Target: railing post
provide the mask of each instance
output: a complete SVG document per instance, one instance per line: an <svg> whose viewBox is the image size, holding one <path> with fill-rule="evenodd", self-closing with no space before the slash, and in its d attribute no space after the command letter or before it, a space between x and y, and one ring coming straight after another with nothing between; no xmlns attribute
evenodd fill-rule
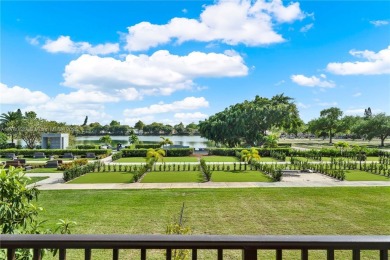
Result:
<svg viewBox="0 0 390 260"><path fill-rule="evenodd" d="M66 249L59 249L59 260L66 260Z"/></svg>
<svg viewBox="0 0 390 260"><path fill-rule="evenodd" d="M85 260L91 260L91 249L90 248L86 248L85 251Z"/></svg>
<svg viewBox="0 0 390 260"><path fill-rule="evenodd" d="M257 249L250 248L252 249L243 249L242 252L242 260L257 260Z"/></svg>
<svg viewBox="0 0 390 260"><path fill-rule="evenodd" d="M352 259L355 260L360 260L360 250L358 249L354 249L352 252Z"/></svg>
<svg viewBox="0 0 390 260"><path fill-rule="evenodd" d="M172 249L166 249L166 258L167 260L171 260L172 258Z"/></svg>
<svg viewBox="0 0 390 260"><path fill-rule="evenodd" d="M197 249L192 249L192 260L197 260Z"/></svg>
<svg viewBox="0 0 390 260"><path fill-rule="evenodd" d="M328 249L327 252L327 260L334 260L334 250L332 249Z"/></svg>
<svg viewBox="0 0 390 260"><path fill-rule="evenodd" d="M8 249L7 252L7 259L10 260L15 260L15 249Z"/></svg>
<svg viewBox="0 0 390 260"><path fill-rule="evenodd" d="M386 250L380 250L380 260L388 260L388 250L384 249Z"/></svg>
<svg viewBox="0 0 390 260"><path fill-rule="evenodd" d="M119 258L119 249L113 249L113 260L118 260Z"/></svg>
<svg viewBox="0 0 390 260"><path fill-rule="evenodd" d="M282 254L283 256L282 251L281 249L277 249L276 252L276 260L282 260Z"/></svg>
<svg viewBox="0 0 390 260"><path fill-rule="evenodd" d="M217 256L218 255L217 259L219 260L223 260L223 250L222 249L218 249L217 252L218 252Z"/></svg>
<svg viewBox="0 0 390 260"><path fill-rule="evenodd" d="M146 260L146 249L141 249L141 260Z"/></svg>
<svg viewBox="0 0 390 260"><path fill-rule="evenodd" d="M301 260L308 260L308 249L302 249L301 252Z"/></svg>
<svg viewBox="0 0 390 260"><path fill-rule="evenodd" d="M33 260L41 260L41 249L37 248L34 248L33 251Z"/></svg>

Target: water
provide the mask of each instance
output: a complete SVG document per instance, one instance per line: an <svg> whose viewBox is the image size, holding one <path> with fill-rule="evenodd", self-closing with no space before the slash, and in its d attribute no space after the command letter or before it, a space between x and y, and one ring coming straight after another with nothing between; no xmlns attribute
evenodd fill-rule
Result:
<svg viewBox="0 0 390 260"><path fill-rule="evenodd" d="M180 145L192 147L196 149L209 147L213 146L212 142L206 139L199 136L163 136L164 138L168 138L172 141L174 145ZM81 136L76 138L76 145L87 144L102 144L98 141L102 136ZM113 142L111 144L114 148L119 142L124 146L129 145L129 136L110 136ZM150 143L158 143L163 140L158 136L144 136L140 135L142 136L138 136L139 140L145 144Z"/></svg>

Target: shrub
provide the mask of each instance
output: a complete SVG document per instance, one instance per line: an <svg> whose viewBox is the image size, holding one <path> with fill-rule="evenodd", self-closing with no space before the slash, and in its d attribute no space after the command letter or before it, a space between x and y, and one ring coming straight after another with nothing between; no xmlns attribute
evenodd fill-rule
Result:
<svg viewBox="0 0 390 260"><path fill-rule="evenodd" d="M73 167L70 168L65 170L63 174L63 179L67 182L73 179L90 172L93 172L101 166L101 163L99 162L94 162L94 163L83 165L81 166L77 164L74 164Z"/></svg>
<svg viewBox="0 0 390 260"><path fill-rule="evenodd" d="M122 158L123 154L122 152L118 152L112 155L112 160L115 161L121 158Z"/></svg>
<svg viewBox="0 0 390 260"><path fill-rule="evenodd" d="M76 148L79 149L99 149L99 145L85 144L83 145L77 145Z"/></svg>
<svg viewBox="0 0 390 260"><path fill-rule="evenodd" d="M201 170L205 176L207 181L210 181L212 176L212 171L211 173L210 169L206 164L205 160L202 158L200 161L200 166Z"/></svg>
<svg viewBox="0 0 390 260"><path fill-rule="evenodd" d="M154 149L161 148L161 144L155 143L157 144L137 144L135 145L135 149L150 149L150 148Z"/></svg>
<svg viewBox="0 0 390 260"><path fill-rule="evenodd" d="M23 155L24 157L31 158L33 157L34 153L39 152L44 152L46 156L53 155L57 155L61 156L65 153L71 153L78 156L83 156L87 153L95 153L95 155L110 155L112 151L111 149L1 149L0 151L0 155L4 156L5 154L10 153L14 153L18 156Z"/></svg>
<svg viewBox="0 0 390 260"><path fill-rule="evenodd" d="M236 156L236 152L241 153L242 150L245 150L245 148L209 148L208 151L209 151L209 155L230 156ZM271 152L282 152L289 156L293 150L290 148L256 148L256 149L261 157L270 157Z"/></svg>
<svg viewBox="0 0 390 260"><path fill-rule="evenodd" d="M166 157L186 156L188 156L192 154L193 152L193 148L176 148L174 149L168 149L167 152ZM122 152L122 156L125 157L146 157L148 149L123 149Z"/></svg>

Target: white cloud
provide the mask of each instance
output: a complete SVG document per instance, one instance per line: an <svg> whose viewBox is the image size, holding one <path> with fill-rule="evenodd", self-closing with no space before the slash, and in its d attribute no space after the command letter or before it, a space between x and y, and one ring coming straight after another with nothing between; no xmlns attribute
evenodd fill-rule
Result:
<svg viewBox="0 0 390 260"><path fill-rule="evenodd" d="M319 78L315 76L309 77L307 77L303 75L292 75L291 78L292 81L297 84L302 86L311 87L331 88L335 87L335 83L332 81L322 80ZM327 77L324 75L322 73L320 77L325 79Z"/></svg>
<svg viewBox="0 0 390 260"><path fill-rule="evenodd" d="M200 112L195 112L193 113L176 113L174 114L174 118L182 120L191 121L197 121L202 120L209 117L207 116L209 115L204 114Z"/></svg>
<svg viewBox="0 0 390 260"><path fill-rule="evenodd" d="M274 25L280 23L290 23L296 20L303 19L305 15L300 8L299 3L291 3L285 7L281 0L268 1L260 0L252 2L245 0L222 0L213 5L206 6L198 19L178 18L171 19L167 24L159 25L144 22L128 27L129 34L126 36L127 42L126 49L130 51L138 51L145 50L159 45L168 43L173 40L177 40L178 44L188 41L198 41L202 42L219 41L231 45L236 45L240 43L250 46L268 45L269 44L283 42L284 38L273 29Z"/></svg>
<svg viewBox="0 0 390 260"><path fill-rule="evenodd" d="M314 24L312 23L306 25L302 27L301 26L300 32L306 32L313 28Z"/></svg>
<svg viewBox="0 0 390 260"><path fill-rule="evenodd" d="M98 90L104 92L118 91L130 100L142 98L143 95L169 95L178 90L191 89L194 85L193 79L200 77L234 77L247 75L248 69L245 65L241 56L237 54L232 55L212 53L193 52L185 56L179 56L171 54L165 50L161 50L154 53L150 56L142 54L138 55L127 55L124 61L108 57L101 57L84 54L77 59L70 62L65 68L63 85L74 88L87 90ZM128 89L125 94L122 89ZM130 98L134 96L137 98Z"/></svg>
<svg viewBox="0 0 390 260"><path fill-rule="evenodd" d="M100 44L93 46L87 42L73 42L70 38L70 36L60 36L55 40L46 40L45 44L41 47L45 50L52 53L60 53L58 52L67 53L86 53L94 55L100 55L98 54L104 55L119 52L119 43L112 43Z"/></svg>
<svg viewBox="0 0 390 260"><path fill-rule="evenodd" d="M374 21L370 21L370 23L377 27L387 25L389 24L389 21L385 20L372 20Z"/></svg>
<svg viewBox="0 0 390 260"><path fill-rule="evenodd" d="M353 97L358 97L362 95L362 93L358 92L354 94L353 93Z"/></svg>
<svg viewBox="0 0 390 260"><path fill-rule="evenodd" d="M275 86L279 86L285 83L285 80L282 80L274 84Z"/></svg>
<svg viewBox="0 0 390 260"><path fill-rule="evenodd" d="M163 113L176 112L184 110L192 110L204 107L208 107L209 103L204 97L195 98L197 97L187 97L180 101L175 101L172 103L167 104L163 103L155 104L148 107L144 107L132 109L125 109L123 112L125 116L140 115L150 115Z"/></svg>
<svg viewBox="0 0 390 260"><path fill-rule="evenodd" d="M365 59L367 61L359 61L339 63L335 62L327 64L327 70L335 74L344 75L371 75L390 74L390 45L386 48L376 53L372 51L367 50L361 51L351 50L349 53L353 56L359 58Z"/></svg>
<svg viewBox="0 0 390 260"><path fill-rule="evenodd" d="M29 105L34 104L38 104L46 102L50 99L50 97L44 93L40 91L31 91L31 90L27 88L23 88L19 86L9 87L6 84L0 83L0 104L25 104Z"/></svg>

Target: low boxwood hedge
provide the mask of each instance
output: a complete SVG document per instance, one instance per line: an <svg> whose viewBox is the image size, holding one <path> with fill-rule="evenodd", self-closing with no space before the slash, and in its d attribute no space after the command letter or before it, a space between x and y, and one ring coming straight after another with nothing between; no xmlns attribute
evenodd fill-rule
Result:
<svg viewBox="0 0 390 260"><path fill-rule="evenodd" d="M157 144L159 143L155 144L136 144L135 147L137 149L149 149L151 148L156 149L161 148L161 144Z"/></svg>
<svg viewBox="0 0 390 260"><path fill-rule="evenodd" d="M45 153L46 156L55 155L62 155L65 153L72 153L73 155L80 156L85 156L87 152L88 153L95 153L96 156L103 155L107 155L112 153L112 149L4 149L0 150L0 156L4 156L9 153L13 153L17 156L23 155L24 157L28 157L32 158L36 152L41 152Z"/></svg>
<svg viewBox="0 0 390 260"><path fill-rule="evenodd" d="M171 157L188 156L192 154L194 149L192 148L176 148L172 149L168 149L164 151L166 151L166 157ZM121 150L122 154L122 157L146 157L146 154L148 149L123 149Z"/></svg>
<svg viewBox="0 0 390 260"><path fill-rule="evenodd" d="M236 152L240 152L245 149L250 149L248 148L208 148L208 154L210 155L229 156L236 156ZM260 156L266 157L270 157L271 153L271 151L277 152L281 152L289 156L292 150L291 148L256 148L256 149L259 153Z"/></svg>

